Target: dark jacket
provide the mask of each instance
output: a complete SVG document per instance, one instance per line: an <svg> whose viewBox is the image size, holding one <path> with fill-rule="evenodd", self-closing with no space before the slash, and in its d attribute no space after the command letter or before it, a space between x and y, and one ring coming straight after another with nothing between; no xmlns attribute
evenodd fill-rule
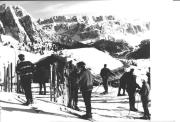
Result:
<svg viewBox="0 0 180 122"><path fill-rule="evenodd" d="M125 72L121 77L119 81L120 81L120 87L122 88L126 88L126 82L128 78L128 72Z"/></svg>
<svg viewBox="0 0 180 122"><path fill-rule="evenodd" d="M78 74L76 69L74 69L74 70L70 72L68 79L69 83L69 85L71 85L72 90L74 87L78 87L78 80L77 82L79 75L80 74Z"/></svg>
<svg viewBox="0 0 180 122"><path fill-rule="evenodd" d="M147 72L146 76L148 77L148 82L146 82L150 85L148 86L151 87L151 81L150 76L150 72Z"/></svg>
<svg viewBox="0 0 180 122"><path fill-rule="evenodd" d="M91 72L87 69L85 69L81 71L77 82L78 82L80 87L81 91L88 91L93 89L93 81Z"/></svg>
<svg viewBox="0 0 180 122"><path fill-rule="evenodd" d="M139 93L140 93L141 97L141 100L147 102L149 99L150 88L148 83L144 82L141 89Z"/></svg>
<svg viewBox="0 0 180 122"><path fill-rule="evenodd" d="M129 92L133 93L137 90L135 89L138 88L140 89L140 87L136 82L136 76L130 73L128 73L126 84L126 88L127 92Z"/></svg>
<svg viewBox="0 0 180 122"><path fill-rule="evenodd" d="M17 65L16 69L16 73L20 75L21 77L24 76L32 76L34 71L34 67L33 63L32 63L29 61L23 61L18 64Z"/></svg>
<svg viewBox="0 0 180 122"><path fill-rule="evenodd" d="M115 75L110 71L111 70L107 68L103 68L103 70L102 68L100 74L102 78L106 79L111 75Z"/></svg>

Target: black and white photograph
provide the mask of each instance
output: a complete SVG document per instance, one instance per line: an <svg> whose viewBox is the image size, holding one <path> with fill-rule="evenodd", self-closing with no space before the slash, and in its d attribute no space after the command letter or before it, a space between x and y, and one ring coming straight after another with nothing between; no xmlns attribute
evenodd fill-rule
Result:
<svg viewBox="0 0 180 122"><path fill-rule="evenodd" d="M151 26L152 24L152 14L148 13L153 9L153 5L148 1L144 1L138 2L134 1L114 0L71 0L63 1L0 1L0 122L77 122L89 122L113 121L117 122L142 121L148 122L154 120L152 111L154 100L152 96L153 86L157 87L157 82L156 78L151 79L152 65L150 49L152 40ZM168 122L174 120L168 118ZM158 105L154 105L156 110ZM158 116L156 112L155 117ZM160 120L167 120L163 118Z"/></svg>

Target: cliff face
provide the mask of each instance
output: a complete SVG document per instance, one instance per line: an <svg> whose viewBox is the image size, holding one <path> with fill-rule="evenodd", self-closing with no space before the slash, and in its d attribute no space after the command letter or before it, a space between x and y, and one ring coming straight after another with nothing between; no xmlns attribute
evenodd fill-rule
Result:
<svg viewBox="0 0 180 122"><path fill-rule="evenodd" d="M110 16L97 16L99 17L91 16L57 16L42 20L39 19L37 22L41 25L43 30L52 34L56 37L63 39L65 35L66 36L73 40L80 41L94 40L104 39L113 41L118 39L122 39L125 37L130 36L134 36L143 34L149 31L150 27L150 23L148 22L130 22L113 17L115 16L108 15Z"/></svg>
<svg viewBox="0 0 180 122"><path fill-rule="evenodd" d="M25 39L24 38L27 34L23 27L21 25L19 21L19 19L16 15L14 10L12 6L10 6L6 7L6 5L2 5L1 7L0 16L0 20L2 23L4 31L4 34L9 35L10 35L20 42L21 42ZM30 41L28 37L27 40L28 41Z"/></svg>
<svg viewBox="0 0 180 122"><path fill-rule="evenodd" d="M8 6L4 5L0 5L0 34L9 35L16 39L19 43L19 49L23 49L27 51L38 51L47 48L51 50L53 45L52 43L59 47L59 49L64 48L69 48L94 47L103 51L107 51L112 54L132 50L132 43L140 43L142 40L149 39L148 37L143 38L139 38L140 36L145 34L149 32L150 28L150 22L131 21L123 20L115 17L111 15L107 16L55 16L44 20L40 19L36 22L33 18L26 10L19 6Z"/></svg>
<svg viewBox="0 0 180 122"><path fill-rule="evenodd" d="M1 5L0 8L0 33L6 35L10 35L14 38L19 41L19 43L25 46L26 46L26 51L29 51L31 47L35 46L40 45L45 42L50 42L51 38L40 28L36 21L34 21L33 17L29 14L22 8L19 6L11 6Z"/></svg>

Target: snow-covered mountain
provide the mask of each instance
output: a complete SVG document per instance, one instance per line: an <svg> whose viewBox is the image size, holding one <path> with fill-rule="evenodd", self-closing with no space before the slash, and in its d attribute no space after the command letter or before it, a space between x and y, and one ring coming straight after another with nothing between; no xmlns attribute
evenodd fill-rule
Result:
<svg viewBox="0 0 180 122"><path fill-rule="evenodd" d="M40 19L36 21L27 11L20 6L7 6L4 4L0 6L0 39L7 35L13 37L19 43L14 45L13 44L12 41L4 44L5 45L13 45L12 47L16 47L16 49L22 50L35 53L39 53L44 54L44 51L51 50L57 51L63 49L69 49L90 47L94 47L101 51L108 52L112 56L118 57L118 58L130 53L140 44L142 40L150 40L149 34L150 26L150 22L146 21L134 20L120 19L115 17L111 15L105 16L55 16L50 18L44 19ZM145 58L149 58L149 55L145 55Z"/></svg>
<svg viewBox="0 0 180 122"><path fill-rule="evenodd" d="M44 20L40 19L38 21L42 28L44 30L48 33L51 34L57 38L68 40L72 40L79 41L85 43L94 42L94 41L103 39L108 40L114 41L119 40L124 40L131 44L133 45L131 46L137 45L142 39L143 38L149 38L148 33L150 29L150 24L151 23L138 20L131 21L127 20L123 20L115 17L111 15L107 16L55 16ZM141 37L145 35L147 36L145 37Z"/></svg>
<svg viewBox="0 0 180 122"><path fill-rule="evenodd" d="M44 48L48 47L52 48L52 41L57 46L61 48L77 48L81 47L82 43L86 45L94 46L94 43L100 40L105 40L110 41L116 43L122 40L126 42L131 46L135 46L139 44L143 39L149 39L150 23L146 21L134 20L129 20L116 18L112 15L104 16L55 16L50 18L44 19L40 19L37 21L24 9L20 6L7 6L4 4L0 6L0 34L9 35L18 40L21 45L24 46L26 51L34 51L38 52L40 50L45 50Z"/></svg>
<svg viewBox="0 0 180 122"><path fill-rule="evenodd" d="M31 51L32 49L33 48L40 47L40 45L44 45L45 42L49 42L53 40L53 39L40 28L38 24L28 12L20 6L7 6L4 4L0 6L0 34L9 35L13 37L14 39L18 40L19 44L20 44L24 47L26 51Z"/></svg>

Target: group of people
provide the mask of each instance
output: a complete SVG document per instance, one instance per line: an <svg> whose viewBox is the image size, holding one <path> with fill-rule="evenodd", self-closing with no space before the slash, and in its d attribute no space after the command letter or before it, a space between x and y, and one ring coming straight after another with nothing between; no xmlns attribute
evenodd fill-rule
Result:
<svg viewBox="0 0 180 122"><path fill-rule="evenodd" d="M72 108L76 110L80 110L79 109L77 105L78 101L78 91L79 87L82 94L86 108L86 114L82 116L82 118L87 119L88 119L92 118L91 105L91 95L93 87L93 78L91 73L89 69L86 68L86 64L83 62L78 62L75 67L72 63L71 61L69 64L69 73L68 77L69 91L69 100L68 107ZM141 88L136 82L136 78L134 74L133 75L134 69L132 69L128 72L125 72L121 78L120 79L120 83L118 92L118 96L121 96L120 92L122 87L124 90L122 95L125 95L125 90L127 91L129 98L129 103L130 111L138 111L135 107L135 95L138 88L138 91L141 96L142 104L143 104L144 114L143 118L146 119L150 119L150 114L148 108L150 85L149 87L150 82L143 81L143 84ZM34 66L30 61L25 61L25 58L23 54L20 54L19 57L20 63L17 64L16 71L19 76L20 74L21 84L24 90L25 96L27 100L27 102L23 105L28 105L33 103L33 100L31 88L31 84L33 76ZM116 75L109 69L108 69L106 64L104 64L104 68L102 68L100 74L102 78L104 89L105 91L101 94L108 94L108 77L111 75ZM147 76L150 76L150 73L148 73ZM147 79L150 80L150 78Z"/></svg>
<svg viewBox="0 0 180 122"><path fill-rule="evenodd" d="M89 69L87 69L84 62L78 62L75 67L70 61L70 66L72 70L70 71L68 79L69 83L69 91L70 95L68 107L73 108L76 110L80 110L79 109L77 105L78 99L78 91L79 87L82 94L82 98L83 97L86 108L86 114L81 117L85 119L90 119L92 118L91 105L91 95L93 87L93 78L91 73Z"/></svg>
<svg viewBox="0 0 180 122"><path fill-rule="evenodd" d="M138 111L136 107L135 109L135 96L137 91L140 94L143 108L144 110L144 116L141 118L146 119L150 119L150 115L148 107L149 101L150 85L150 67L149 70L146 75L148 79L147 81L143 80L142 84L143 84L141 88L136 82L136 76L134 74L134 69L132 69L128 72L124 72L124 73L121 77L119 81L119 85L118 94L117 96L123 96L125 95L125 91L127 91L129 98L129 110L132 111ZM110 69L108 69L106 64L104 64L104 69L103 67L100 73L100 74L102 78L104 89L105 91L101 94L107 94L108 92L108 78L110 75L114 75L115 74L111 72ZM121 92L121 89L123 89L123 94L119 93Z"/></svg>
<svg viewBox="0 0 180 122"><path fill-rule="evenodd" d="M72 107L71 104L73 101L73 105L76 107L73 109L79 110L79 108L77 106L78 92L78 88L80 88L85 103L86 109L86 114L82 116L82 118L87 119L88 119L92 118L91 107L91 95L93 87L93 80L90 70L85 67L86 64L83 62L78 62L74 68L72 68L72 70L69 74L68 82L69 80L70 84L68 85L72 85L68 88L70 88L70 95L68 107ZM22 87L24 91L26 99L27 101L22 105L28 105L33 103L32 91L31 90L31 85L33 78L33 72L35 67L34 67L33 63L29 61L25 61L25 57L23 54L19 54L21 55L18 55L20 62L17 64L16 69L16 73L20 76L21 84Z"/></svg>

